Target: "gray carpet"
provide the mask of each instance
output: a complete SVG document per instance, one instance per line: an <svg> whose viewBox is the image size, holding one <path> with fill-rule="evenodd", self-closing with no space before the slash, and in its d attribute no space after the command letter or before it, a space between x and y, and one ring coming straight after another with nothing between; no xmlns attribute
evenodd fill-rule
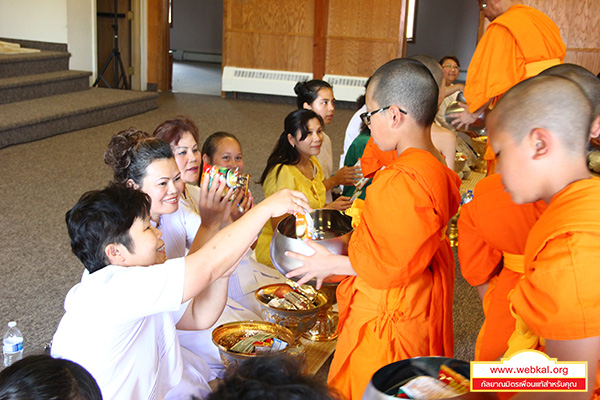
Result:
<svg viewBox="0 0 600 400"><path fill-rule="evenodd" d="M255 180L261 173L271 149L282 129L284 117L294 108L286 100L282 103L224 99L201 95L164 93L159 96L159 109L112 123L56 136L30 143L22 144L0 149L0 164L3 172L0 182L2 218L0 222L0 330L4 333L7 321L16 320L25 337L25 355L43 351L43 346L52 336L63 313L62 306L65 294L80 278L83 267L71 253L63 217L84 191L102 187L112 178L109 168L103 164L103 154L110 137L115 133L133 126L151 133L158 124L179 114L187 115L197 122L202 138L220 129L236 134L242 142L246 168ZM481 322L480 304L473 290L458 276L455 298L456 357L470 360L474 341ZM334 160L339 159L346 125L354 111L340 108L336 113L335 121L327 129L334 146ZM264 197L261 187L253 183L251 189L259 201Z"/></svg>

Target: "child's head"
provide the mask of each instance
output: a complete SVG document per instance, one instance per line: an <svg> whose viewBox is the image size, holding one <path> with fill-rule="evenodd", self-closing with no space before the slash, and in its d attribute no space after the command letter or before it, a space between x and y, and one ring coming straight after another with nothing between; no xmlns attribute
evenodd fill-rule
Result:
<svg viewBox="0 0 600 400"><path fill-rule="evenodd" d="M244 170L244 165L241 144L234 134L226 132L215 132L206 139L202 147L202 163L233 169L239 168L240 172Z"/></svg>
<svg viewBox="0 0 600 400"><path fill-rule="evenodd" d="M200 152L198 146L199 136L198 129L193 121L185 116L178 116L173 120L166 121L157 127L152 135L162 140L170 145L182 179L186 183L197 183L199 178L200 170Z"/></svg>
<svg viewBox="0 0 600 400"><path fill-rule="evenodd" d="M404 58L390 61L379 68L371 78L365 97L368 112L362 115L364 123L369 126L373 139L380 149L386 151L396 149L394 139L389 133L392 130L404 129L405 123L409 121L418 127L424 128L429 126L433 123L437 110L437 104L439 89L429 70L419 61Z"/></svg>
<svg viewBox="0 0 600 400"><path fill-rule="evenodd" d="M498 169L502 176L504 185L515 203L527 203L542 199L548 202L560 190L573 181L573 176L587 170L586 159L586 151L592 118L592 105L578 85L568 79L557 76L538 76L522 82L510 89L500 100L490 115L487 122L489 141L498 161Z"/></svg>
<svg viewBox="0 0 600 400"><path fill-rule="evenodd" d="M539 74L540 76L549 75L561 76L576 82L590 100L594 109L595 120L590 133L591 137L595 138L600 135L600 80L593 73L581 66L574 64L565 63L551 67L543 71Z"/></svg>
<svg viewBox="0 0 600 400"><path fill-rule="evenodd" d="M312 110L304 109L300 109L292 112L287 116L284 122L284 130L280 136L267 162L267 165L261 177L259 183L263 183L270 170L277 164L288 165L296 165L304 158L319 155L323 137L322 129L323 125L323 121L319 115Z"/></svg>
<svg viewBox="0 0 600 400"><path fill-rule="evenodd" d="M112 137L104 158L106 164L113 168L115 182L130 186L142 191L150 196L152 203L151 216L153 220L157 221L160 215L174 213L178 208L178 198L183 189L183 184L180 171L175 161L169 144L157 138L151 137L146 133L130 128L129 130L118 133Z"/></svg>
<svg viewBox="0 0 600 400"><path fill-rule="evenodd" d="M39 400L63 399L82 400L102 400L102 395L96 381L88 371L78 364L66 359L54 358L48 355L33 355L26 357L0 372L0 398L6 400L34 399Z"/></svg>
<svg viewBox="0 0 600 400"><path fill-rule="evenodd" d="M164 247L160 240L160 233L149 225L150 199L146 194L127 186L113 183L102 190L91 191L83 194L74 207L66 213L66 221L71 242L72 251L80 260L91 274L118 260L114 257L126 255L121 253L137 254L151 260L148 265L164 261ZM141 254L148 248L145 235L141 241L137 231L133 232L134 228L148 229L151 234L157 237L156 243L158 247L146 254Z"/></svg>
<svg viewBox="0 0 600 400"><path fill-rule="evenodd" d="M329 125L332 121L335 110L335 100L332 86L326 81L314 79L306 82L298 82L295 87L294 90L297 95L297 105L299 109L309 109L315 111L323 120L324 124Z"/></svg>
<svg viewBox="0 0 600 400"><path fill-rule="evenodd" d="M438 86L439 93L438 96L438 108L445 97L445 77L443 69L437 61L431 57L426 55L416 55L409 58L411 59L419 61L424 65L425 65L432 75Z"/></svg>

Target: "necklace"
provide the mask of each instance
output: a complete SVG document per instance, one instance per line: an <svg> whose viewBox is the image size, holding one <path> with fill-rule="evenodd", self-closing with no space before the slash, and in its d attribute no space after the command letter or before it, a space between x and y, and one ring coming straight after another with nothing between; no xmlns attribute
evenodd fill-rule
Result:
<svg viewBox="0 0 600 400"><path fill-rule="evenodd" d="M193 210L196 214L200 215L198 209L191 196L188 190L187 184L186 183L184 191L181 195L181 199L184 204L193 209Z"/></svg>

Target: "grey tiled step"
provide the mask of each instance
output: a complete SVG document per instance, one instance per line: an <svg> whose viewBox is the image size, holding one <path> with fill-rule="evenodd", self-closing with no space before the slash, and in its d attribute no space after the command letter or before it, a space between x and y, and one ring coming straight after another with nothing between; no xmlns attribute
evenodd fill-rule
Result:
<svg viewBox="0 0 600 400"><path fill-rule="evenodd" d="M157 108L157 93L126 90L96 88L92 88L88 90L13 103L0 105L0 148L12 145L40 139L62 133L99 125L114 121L138 114Z"/></svg>
<svg viewBox="0 0 600 400"><path fill-rule="evenodd" d="M79 91L86 90L90 87L89 78L92 72L66 70L33 75L20 76L10 78L0 79L0 104L4 104L23 101L38 98Z"/></svg>

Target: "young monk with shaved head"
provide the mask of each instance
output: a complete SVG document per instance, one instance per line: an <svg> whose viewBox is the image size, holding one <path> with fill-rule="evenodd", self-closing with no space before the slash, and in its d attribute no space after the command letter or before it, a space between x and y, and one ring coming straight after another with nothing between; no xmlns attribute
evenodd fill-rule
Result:
<svg viewBox="0 0 600 400"><path fill-rule="evenodd" d="M448 239L444 235L449 218L458 211L460 178L443 164L443 159L431 141L430 128L436 114L438 94L437 85L427 68L420 62L408 59L396 59L380 67L372 77L366 92L366 105L368 112L362 115L364 122L370 127L374 141L382 151L395 151L397 157L387 168L377 173L368 191L360 221L349 244L349 256L335 256L316 242L307 242L317 253L309 257L291 253L287 254L304 262L304 266L289 273L288 277L305 274L299 284L316 277L319 286L326 277L333 275L349 275L338 285L337 298L340 314L338 343L327 381L348 399L360 399L372 375L380 368L392 362L412 357L432 355L452 357L453 351L452 303L454 278L454 260Z"/></svg>
<svg viewBox="0 0 600 400"><path fill-rule="evenodd" d="M463 205L458 223L459 237L458 253L462 275L472 286L476 286L483 300L483 307L486 318L478 337L475 350L475 361L493 361L503 355L507 349L507 343L515 327L515 320L510 311L508 294L516 286L524 272L523 256L528 235L531 229L547 206L543 199L534 203L520 204L514 203L501 182L501 176L496 174L486 177L475 186L473 202ZM580 66L572 64L562 64L543 71L540 75L555 75L569 78L580 86L595 106L595 115L600 116L600 81L591 72ZM590 136L597 136L600 117L597 117Z"/></svg>
<svg viewBox="0 0 600 400"><path fill-rule="evenodd" d="M506 357L525 349L537 349L560 361L588 361L588 393L571 393L568 398L588 399L595 388L597 365L600 354L600 301L598 260L600 256L600 210L597 206L600 200L600 178L591 177L586 164L586 150L592 123L596 116L589 100L578 85L568 79L556 76L539 76L522 82L507 92L491 114L488 123L490 144L498 160L498 168L507 191L515 203L522 204L542 200L549 205L530 231L525 248L523 277L509 298L517 318L516 329L510 339ZM552 398L553 393L527 393L526 398Z"/></svg>

